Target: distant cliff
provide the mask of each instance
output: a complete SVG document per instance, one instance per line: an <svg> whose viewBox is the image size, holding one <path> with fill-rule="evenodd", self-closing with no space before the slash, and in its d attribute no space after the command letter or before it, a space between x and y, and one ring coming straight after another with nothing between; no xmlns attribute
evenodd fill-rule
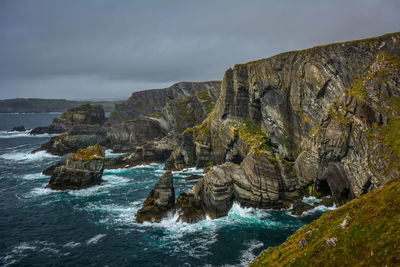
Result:
<svg viewBox="0 0 400 267"><path fill-rule="evenodd" d="M200 91L214 87L219 87L221 83L220 81L209 81L205 82L182 82L176 83L167 88L146 90L132 93L132 96L125 101L115 106L115 110L110 117L110 122L120 121L134 119L144 115L161 112L169 101L177 99L182 99Z"/></svg>
<svg viewBox="0 0 400 267"><path fill-rule="evenodd" d="M64 112L68 109L76 107L86 103L102 105L106 112L110 112L114 110L114 105L119 103L122 101L77 101L62 99L52 99L30 98L17 98L15 99L10 99L0 100L0 113L39 113L60 112Z"/></svg>

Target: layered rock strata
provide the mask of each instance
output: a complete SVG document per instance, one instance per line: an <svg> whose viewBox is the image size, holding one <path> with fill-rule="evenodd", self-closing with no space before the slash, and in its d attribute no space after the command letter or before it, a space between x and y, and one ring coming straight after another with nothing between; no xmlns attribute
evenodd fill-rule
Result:
<svg viewBox="0 0 400 267"><path fill-rule="evenodd" d="M325 194L332 194L335 204L341 205L353 198L383 184L398 175L396 129L399 114L398 105L400 88L398 68L400 49L400 33L394 33L375 38L323 46L280 54L270 58L238 65L226 71L215 109L203 123L185 131L186 139L171 155L165 166L174 169L192 166L202 167L231 162L214 168L204 177L204 205L212 216L224 215L232 197L245 206L268 207L284 207L307 192L307 187L313 185Z"/></svg>
<svg viewBox="0 0 400 267"><path fill-rule="evenodd" d="M49 134L55 134L65 132L72 128L75 125L81 124L98 125L102 125L105 121L105 115L104 108L100 105L83 104L81 106L69 109L60 116L60 118L54 118L52 123L48 126L38 127L32 130L30 133L32 135L48 133Z"/></svg>

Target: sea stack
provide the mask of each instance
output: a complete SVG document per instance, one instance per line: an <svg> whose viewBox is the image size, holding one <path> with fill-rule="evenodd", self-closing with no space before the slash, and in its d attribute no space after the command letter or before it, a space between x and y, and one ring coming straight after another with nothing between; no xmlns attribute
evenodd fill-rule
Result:
<svg viewBox="0 0 400 267"><path fill-rule="evenodd" d="M139 223L143 223L144 221L153 222L160 222L162 218L166 216L169 211L174 211L175 207L175 194L173 184L173 178L170 170L160 177L159 181L155 186L153 190L151 191L143 204L143 207L137 212L136 217L136 221Z"/></svg>
<svg viewBox="0 0 400 267"><path fill-rule="evenodd" d="M75 153L71 154L65 158L63 158L61 164L55 168L51 177L49 183L46 187L51 189L58 190L72 189L75 190L87 188L91 186L100 184L102 181L101 177L103 173L105 157L104 150L97 145L90 146L85 149L80 149Z"/></svg>

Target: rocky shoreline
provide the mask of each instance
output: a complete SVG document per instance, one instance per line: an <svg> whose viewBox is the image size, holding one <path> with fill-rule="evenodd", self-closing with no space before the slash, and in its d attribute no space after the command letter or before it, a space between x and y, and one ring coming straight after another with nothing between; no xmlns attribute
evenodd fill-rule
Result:
<svg viewBox="0 0 400 267"><path fill-rule="evenodd" d="M399 175L398 159L400 155L397 142L400 95L399 57L400 53L400 33L394 33L370 39L334 44L280 54L269 58L237 65L226 71L222 82L178 83L168 88L134 93L128 100L116 106L115 112L106 121L101 110L94 112L97 119L87 119L95 107L82 107L67 111L52 123L53 127L62 124L63 132L38 149L58 155L73 153L80 149L95 145L127 154L105 161L106 168L122 168L150 162L166 162L165 170L178 170L189 167L206 168L205 176L189 190L179 195L176 202L165 205L157 200L165 194L161 190L164 180L150 193L139 216L138 221L158 221L165 213L164 206L176 210L181 221L193 223L205 218L217 218L226 216L235 201L245 207L268 208L286 208L306 196L330 197L337 207L361 195L381 186ZM297 212L309 208L303 205ZM174 187L168 183L169 193Z"/></svg>

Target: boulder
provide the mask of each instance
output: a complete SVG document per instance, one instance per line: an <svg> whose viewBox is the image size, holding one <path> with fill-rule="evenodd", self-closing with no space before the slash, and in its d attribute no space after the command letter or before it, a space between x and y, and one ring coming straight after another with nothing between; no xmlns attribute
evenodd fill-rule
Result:
<svg viewBox="0 0 400 267"><path fill-rule="evenodd" d="M152 222L160 222L162 218L166 216L169 212L174 211L175 207L175 194L173 184L173 178L171 172L167 172L161 176L159 182L157 183L144 202L142 208L137 212L136 217L136 222L141 223L145 221Z"/></svg>
<svg viewBox="0 0 400 267"><path fill-rule="evenodd" d="M300 215L304 212L310 210L314 208L314 206L303 202L300 198L299 200L294 201L293 205L293 209L291 213L293 215Z"/></svg>
<svg viewBox="0 0 400 267"><path fill-rule="evenodd" d="M101 177L103 173L105 156L103 150L98 145L94 145L86 148L87 149L80 149L76 152L62 159L60 166L55 167L52 173L49 183L46 187L55 190L75 189L74 190L87 188L91 186L100 184L102 181Z"/></svg>

